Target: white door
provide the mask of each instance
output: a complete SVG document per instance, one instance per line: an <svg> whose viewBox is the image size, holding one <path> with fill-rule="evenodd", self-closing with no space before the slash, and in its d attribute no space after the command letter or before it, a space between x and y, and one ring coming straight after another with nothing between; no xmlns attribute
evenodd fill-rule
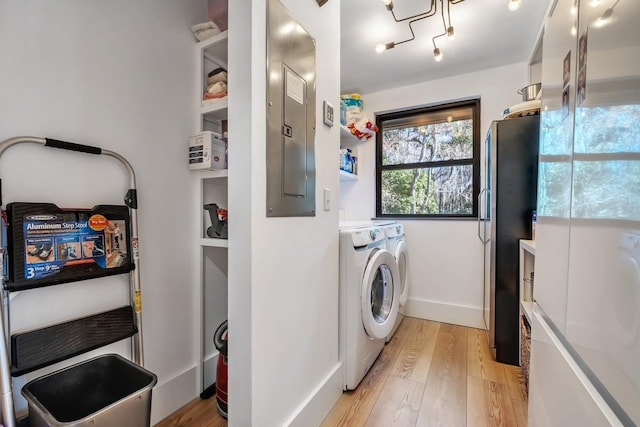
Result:
<svg viewBox="0 0 640 427"><path fill-rule="evenodd" d="M392 331L398 314L399 306L399 285L400 281L398 267L393 255L385 250L378 250L372 254L364 273L362 285L361 302L361 309L364 329L370 337L376 339L385 339Z"/></svg>
<svg viewBox="0 0 640 427"><path fill-rule="evenodd" d="M398 241L395 252L395 258L398 266L399 274L399 306L402 307L406 304L408 297L409 292L408 273L407 269L408 261L408 252L406 243L402 240Z"/></svg>

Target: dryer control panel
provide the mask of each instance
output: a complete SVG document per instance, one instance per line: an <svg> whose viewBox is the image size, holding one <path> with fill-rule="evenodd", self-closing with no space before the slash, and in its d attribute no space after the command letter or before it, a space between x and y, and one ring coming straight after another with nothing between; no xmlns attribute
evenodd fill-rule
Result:
<svg viewBox="0 0 640 427"><path fill-rule="evenodd" d="M352 237L353 245L355 247L364 247L369 246L376 243L385 241L385 237L384 233L382 229L378 227L372 227L374 228L369 228L352 231L350 233Z"/></svg>

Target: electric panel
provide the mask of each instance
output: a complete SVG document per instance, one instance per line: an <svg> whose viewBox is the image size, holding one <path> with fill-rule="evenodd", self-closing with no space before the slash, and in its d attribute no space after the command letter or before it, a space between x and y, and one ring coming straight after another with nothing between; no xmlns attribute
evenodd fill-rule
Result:
<svg viewBox="0 0 640 427"><path fill-rule="evenodd" d="M301 216L315 216L315 137L316 89L315 85L316 63L316 48L314 38L295 20L278 0L270 0L268 8L267 37L267 171L267 216L272 217Z"/></svg>

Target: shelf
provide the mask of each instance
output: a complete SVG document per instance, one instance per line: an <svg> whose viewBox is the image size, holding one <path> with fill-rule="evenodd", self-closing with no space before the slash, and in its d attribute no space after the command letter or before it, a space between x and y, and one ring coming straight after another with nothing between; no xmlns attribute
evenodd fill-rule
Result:
<svg viewBox="0 0 640 427"><path fill-rule="evenodd" d="M203 57L216 63L227 70L228 52L228 30L195 44L200 51Z"/></svg>
<svg viewBox="0 0 640 427"><path fill-rule="evenodd" d="M532 324L533 312L533 308L534 302L532 301L520 301L521 310L529 322L530 326Z"/></svg>
<svg viewBox="0 0 640 427"><path fill-rule="evenodd" d="M351 132L346 126L342 125L340 125L340 134L341 138L347 139L353 142L361 143L375 140L375 137L374 137L367 139L359 139L354 135Z"/></svg>
<svg viewBox="0 0 640 427"><path fill-rule="evenodd" d="M203 247L211 247L224 248L228 248L228 239L205 238L204 238L200 238L200 245Z"/></svg>
<svg viewBox="0 0 640 427"><path fill-rule="evenodd" d="M200 179L204 180L223 179L227 179L228 177L228 169L223 169L221 170L204 170L198 171L198 176L199 174Z"/></svg>
<svg viewBox="0 0 640 427"><path fill-rule="evenodd" d="M536 245L535 240L520 240L520 247L524 250L532 254L533 255L535 255L536 251Z"/></svg>
<svg viewBox="0 0 640 427"><path fill-rule="evenodd" d="M340 181L354 181L358 180L358 176L355 174L350 173L342 170L340 170Z"/></svg>
<svg viewBox="0 0 640 427"><path fill-rule="evenodd" d="M205 121L218 121L227 119L228 111L228 96L205 105L201 105L200 109L200 113Z"/></svg>
<svg viewBox="0 0 640 427"><path fill-rule="evenodd" d="M349 137L355 139L356 139L351 133L349 129L345 126L341 124L340 127L340 136L343 137Z"/></svg>

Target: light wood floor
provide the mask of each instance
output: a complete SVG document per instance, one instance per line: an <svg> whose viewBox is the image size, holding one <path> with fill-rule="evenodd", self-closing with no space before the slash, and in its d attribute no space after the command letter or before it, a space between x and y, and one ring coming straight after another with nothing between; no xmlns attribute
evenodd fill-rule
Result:
<svg viewBox="0 0 640 427"><path fill-rule="evenodd" d="M171 415L154 426L156 427L227 427L227 422L217 412L216 400L215 396L205 400L197 398L192 401Z"/></svg>
<svg viewBox="0 0 640 427"><path fill-rule="evenodd" d="M320 427L397 426L420 426L467 427L484 426L526 427L527 397L520 368L495 362L489 351L485 331L407 317L356 390L344 393ZM156 427L192 427L227 426L216 413L215 398L207 400L195 400L160 423Z"/></svg>

